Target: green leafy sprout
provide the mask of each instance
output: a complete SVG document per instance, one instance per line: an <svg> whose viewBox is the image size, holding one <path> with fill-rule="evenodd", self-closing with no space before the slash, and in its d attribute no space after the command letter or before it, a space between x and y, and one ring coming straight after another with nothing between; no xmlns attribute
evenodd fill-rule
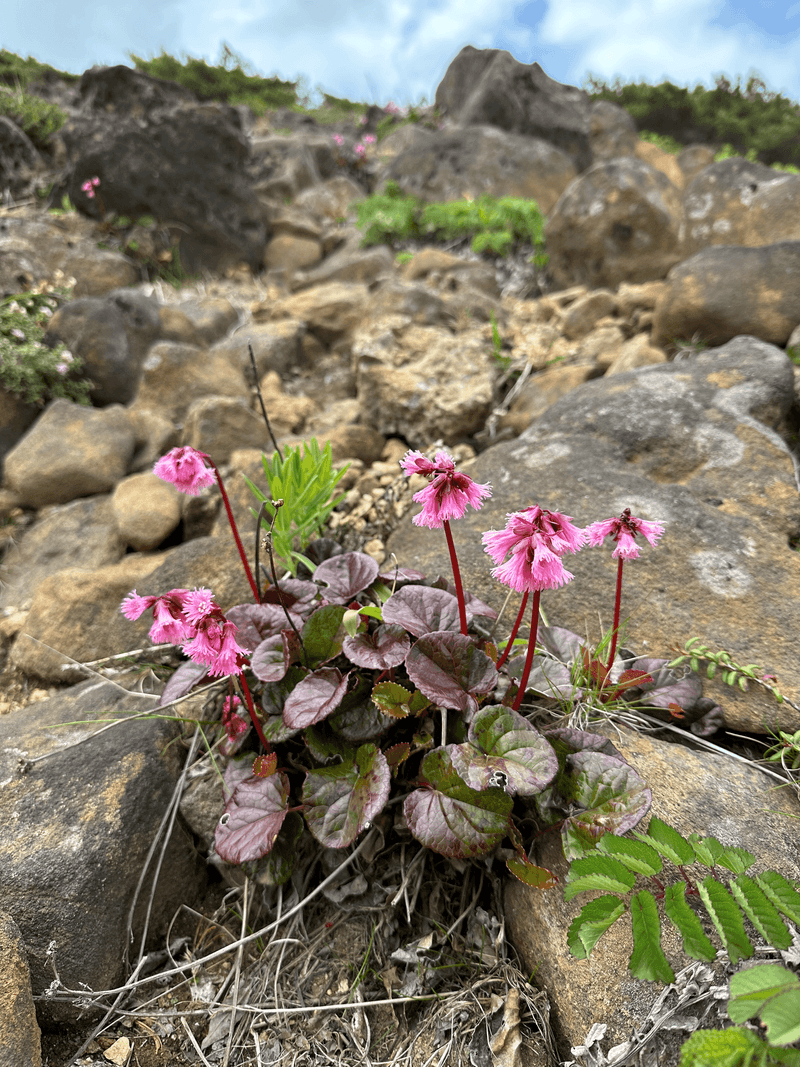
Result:
<svg viewBox="0 0 800 1067"><path fill-rule="evenodd" d="M0 385L23 402L43 407L50 400L60 398L88 406L92 382L78 377L82 368L82 359L67 350L62 343L50 348L43 343L50 316L71 294L71 290L60 288L37 293L31 292L11 295L0 300Z"/></svg>
<svg viewBox="0 0 800 1067"><path fill-rule="evenodd" d="M271 537L275 553L292 576L296 575L298 563L302 563L313 571L315 565L302 554L307 544L322 532L323 527L333 509L342 497L333 495L335 488L350 465L334 470L332 464L332 451L330 442L321 450L316 439L312 439L295 448L287 448L284 458L276 451L271 458L264 455L262 460L269 491L268 496L245 476L245 481L260 503L265 503L268 516L273 520Z"/></svg>
<svg viewBox="0 0 800 1067"><path fill-rule="evenodd" d="M747 691L751 681L771 692L779 704L785 702L796 708L778 689L775 676L768 674L757 664L742 665L735 662L726 650L715 651L700 643L699 638L690 638L683 647L672 649L679 653L678 657L670 662L668 666L673 668L688 661L693 671L700 671L701 660L705 662L707 676L712 680L718 672L722 681L731 686L736 685L743 691Z"/></svg>

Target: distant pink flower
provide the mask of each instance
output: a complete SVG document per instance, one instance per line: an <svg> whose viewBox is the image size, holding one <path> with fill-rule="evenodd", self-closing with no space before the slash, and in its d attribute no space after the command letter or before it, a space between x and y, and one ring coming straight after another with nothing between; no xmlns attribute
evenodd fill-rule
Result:
<svg viewBox="0 0 800 1067"><path fill-rule="evenodd" d="M436 453L435 460L430 460L419 452L409 451L400 463L405 475L422 474L432 479L429 485L414 495L412 499L416 502L423 504L423 510L412 519L414 525L441 528L446 520L463 518L468 504L478 511L483 505L482 500L491 496L491 485L477 483L466 475L456 471L454 460L445 452L441 450Z"/></svg>
<svg viewBox="0 0 800 1067"><path fill-rule="evenodd" d="M82 191L86 194L87 198L92 199L95 195L95 189L100 183L100 178L95 176L82 184L81 187Z"/></svg>
<svg viewBox="0 0 800 1067"><path fill-rule="evenodd" d="M495 578L519 592L524 592L559 587L574 578L564 567L560 557L566 552L576 553L585 542L585 531L572 525L571 517L534 506L521 511L509 514L507 525L503 531L487 531L482 538L486 552L491 556L496 565L492 573Z"/></svg>
<svg viewBox="0 0 800 1067"><path fill-rule="evenodd" d="M69 364L62 362L56 364L55 370L60 374L64 375L68 373L69 369Z"/></svg>
<svg viewBox="0 0 800 1067"><path fill-rule="evenodd" d="M354 150L355 154L360 156L364 154L366 150L365 145L359 143L354 146Z"/></svg>
<svg viewBox="0 0 800 1067"><path fill-rule="evenodd" d="M363 141L367 144L372 144L376 142L376 138L373 134L368 134L363 137Z"/></svg>
<svg viewBox="0 0 800 1067"><path fill-rule="evenodd" d="M593 546L600 546L606 536L611 536L617 545L611 558L633 559L639 556L639 548L635 541L636 534L640 534L654 547L664 532L664 526L660 523L643 520L631 515L630 509L626 508L620 517L592 523L586 529L588 543Z"/></svg>
<svg viewBox="0 0 800 1067"><path fill-rule="evenodd" d="M158 477L175 485L177 489L190 495L197 495L202 488L212 485L216 480L214 471L205 466L204 460L209 458L207 454L200 452L189 446L174 448L155 463L153 471Z"/></svg>
<svg viewBox="0 0 800 1067"><path fill-rule="evenodd" d="M344 139L342 135L334 134L332 137L336 144L340 146L344 143Z"/></svg>

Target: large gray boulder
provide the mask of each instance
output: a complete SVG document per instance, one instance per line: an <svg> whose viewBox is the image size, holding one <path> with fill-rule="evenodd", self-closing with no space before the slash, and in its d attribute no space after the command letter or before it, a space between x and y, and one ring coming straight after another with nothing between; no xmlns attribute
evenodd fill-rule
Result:
<svg viewBox="0 0 800 1067"><path fill-rule="evenodd" d="M477 49L467 44L451 63L436 91L435 102L441 113L463 126L492 125L510 132L543 139L566 153L580 172L591 164L590 127L591 102L585 92L575 87L561 84L547 76L538 63L521 64L507 51L496 49Z"/></svg>

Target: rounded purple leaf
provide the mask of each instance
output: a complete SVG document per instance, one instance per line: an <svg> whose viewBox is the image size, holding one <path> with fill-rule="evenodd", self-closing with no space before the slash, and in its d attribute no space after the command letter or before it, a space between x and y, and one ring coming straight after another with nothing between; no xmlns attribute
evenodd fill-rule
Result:
<svg viewBox="0 0 800 1067"><path fill-rule="evenodd" d="M344 639L342 649L349 660L357 666L369 669L384 670L400 665L404 660L410 648L410 639L402 626L381 624L371 633L358 634Z"/></svg>
<svg viewBox="0 0 800 1067"><path fill-rule="evenodd" d="M470 724L468 743L449 748L454 769L470 787L480 790L493 786L504 788L510 795L531 796L541 792L554 778L558 770L558 759L553 749L522 715L506 707L497 705L483 708L477 713Z"/></svg>
<svg viewBox="0 0 800 1067"><path fill-rule="evenodd" d="M279 633L290 626L283 608L275 604L242 604L230 609L226 614L226 618L238 627L236 638L238 644L249 652L253 652L262 641ZM294 623L299 629L303 622L301 615L290 613Z"/></svg>
<svg viewBox="0 0 800 1067"><path fill-rule="evenodd" d="M405 664L409 677L423 694L439 706L457 709L471 714L478 709L476 697L490 692L497 683L498 673L492 660L476 647L474 640L468 636L447 631L438 631L421 637L406 656Z"/></svg>
<svg viewBox="0 0 800 1067"><path fill-rule="evenodd" d="M286 775L281 771L266 778L249 777L238 783L217 826L215 834L215 847L218 855L228 863L239 864L259 859L271 850L288 810L289 783Z"/></svg>
<svg viewBox="0 0 800 1067"><path fill-rule="evenodd" d="M342 702L348 686L349 674L343 676L337 668L322 668L308 674L295 688L286 699L283 708L283 720L286 726L292 729L302 729L330 716Z"/></svg>
<svg viewBox="0 0 800 1067"><path fill-rule="evenodd" d="M315 581L324 583L335 597L349 601L371 585L379 573L378 563L371 557L361 552L349 552L329 558L318 565L314 573Z"/></svg>
<svg viewBox="0 0 800 1067"><path fill-rule="evenodd" d="M383 623L399 625L418 638L430 632L447 630L460 631L460 625L457 598L445 590L416 585L404 587L396 592L384 603L382 613Z"/></svg>

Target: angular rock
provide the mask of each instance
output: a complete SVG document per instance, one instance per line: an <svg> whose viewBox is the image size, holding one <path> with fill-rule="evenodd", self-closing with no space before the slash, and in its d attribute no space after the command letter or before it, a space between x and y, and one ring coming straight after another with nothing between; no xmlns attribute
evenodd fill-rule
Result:
<svg viewBox="0 0 800 1067"><path fill-rule="evenodd" d="M57 310L50 321L44 340L49 345L61 342L84 361L84 374L95 384L89 397L96 406L130 402L136 394L146 353L160 333L160 320L157 306L153 300L135 291L120 290L109 294L106 298L90 297L70 301Z"/></svg>
<svg viewBox="0 0 800 1067"><path fill-rule="evenodd" d="M109 491L127 472L135 447L135 434L127 411L118 404L99 410L59 399L51 402L33 426L5 457L5 484L18 493L27 506L37 508Z"/></svg>
<svg viewBox="0 0 800 1067"><path fill-rule="evenodd" d="M304 333L304 323L295 319L284 319L273 322L252 323L215 345L213 351L242 369L248 382L252 373L251 369L248 346L252 346L257 376L261 379L269 370L283 376L298 372L306 363L301 343Z"/></svg>
<svg viewBox="0 0 800 1067"><path fill-rule="evenodd" d="M191 299L183 301L176 306L191 322L198 339L198 343L203 346L210 346L224 338L233 327L239 323L240 313L226 297L205 297L201 300Z"/></svg>
<svg viewBox="0 0 800 1067"><path fill-rule="evenodd" d="M674 154L653 143L645 141L638 141L634 155L656 169L661 171L676 188L682 190L685 184L685 176Z"/></svg>
<svg viewBox="0 0 800 1067"><path fill-rule="evenodd" d="M347 215L352 204L365 198L364 191L352 180L343 175L331 178L299 193L294 200L294 204L303 208L321 220L333 221Z"/></svg>
<svg viewBox="0 0 800 1067"><path fill-rule="evenodd" d="M181 518L181 495L173 486L151 473L142 473L130 476L118 484L111 498L111 503L119 538L135 552L153 551L178 525Z"/></svg>
<svg viewBox="0 0 800 1067"><path fill-rule="evenodd" d="M622 158L594 165L570 184L548 217L545 230L550 269L557 285L563 287L578 284L614 288L622 282L644 282L663 278L679 259L678 234L682 216L680 194L663 173L638 158Z"/></svg>
<svg viewBox="0 0 800 1067"><path fill-rule="evenodd" d="M539 136L526 136L497 129L495 124L449 129L436 133L417 127L407 127L387 138L383 152L387 154L392 147L390 142L403 132L404 149L400 149L379 169L377 191L381 190L387 181L396 181L405 195L418 197L426 202L443 202L461 200L465 195L474 200L485 194L495 197L510 196L535 200L543 214L547 214L578 171L568 154Z"/></svg>
<svg viewBox="0 0 800 1067"><path fill-rule="evenodd" d="M618 105L606 100L597 100L592 103L590 109L590 138L593 163L635 154L639 140L636 124L628 111Z"/></svg>
<svg viewBox="0 0 800 1067"><path fill-rule="evenodd" d="M345 247L329 256L324 262L308 270L297 270L290 276L290 288L294 291L307 289L312 286L340 283L371 283L383 275L392 274L394 266L394 258L390 250L384 245L359 249Z"/></svg>
<svg viewBox="0 0 800 1067"><path fill-rule="evenodd" d="M581 1045L595 1022L608 1026L598 1049L608 1054L611 1048L631 1039L632 1033L646 1033L645 1020L665 986L632 978L627 968L633 946L629 916L623 916L602 937L586 961L573 958L567 946L567 928L590 897L581 895L566 904L561 886L545 891L533 889L512 878L506 881L504 904L510 937L527 971L536 973L536 984L547 991L555 1008L552 1018L562 1059L569 1059L570 1047ZM692 833L715 837L725 845L748 848L756 857L755 870L774 869L796 882L800 871L792 827L800 811L800 805L789 789L773 790L774 783L753 766L722 753L693 751L620 726L619 731L601 729L652 790L653 802L651 812L686 836ZM562 882L567 869L558 834L543 834L534 861L554 871ZM682 951L681 937L670 922L664 919L662 944L675 973L692 962ZM673 1036L662 1031L654 1043L661 1046L658 1062L676 1062L676 1049L689 1034L683 1030ZM726 984L729 970L722 959L713 963L716 985ZM707 933L718 948L720 940L708 922ZM665 1055L664 1044L672 1044L672 1056ZM698 1004L691 1014L699 1013L704 1005ZM644 830L647 819L636 828Z"/></svg>
<svg viewBox="0 0 800 1067"><path fill-rule="evenodd" d="M156 706L156 697L131 696L112 684L93 680L0 719L0 765L4 786L0 803L5 830L0 847L0 908L13 915L26 944L34 995L41 996L54 979L47 953L49 944L54 941L54 960L62 982L69 988L112 989L123 977L123 957L139 948L129 943L126 926L140 874L172 795L182 764L174 725L162 719L124 721L130 716ZM176 908L198 898L204 887L203 866L188 835L177 823L168 843L150 915L149 938L164 937ZM44 1026L77 1017L77 1007L45 998L39 1001L39 1017ZM141 937L153 870L152 865L134 910L133 932ZM114 729L99 730L92 720L119 719ZM47 757L20 774L19 760L32 760Z"/></svg>
<svg viewBox="0 0 800 1067"><path fill-rule="evenodd" d="M565 336L571 339L576 339L589 333L600 318L614 313L616 309L616 300L613 294L607 290L599 289L592 292L572 303L562 317L561 329Z"/></svg>
<svg viewBox="0 0 800 1067"><path fill-rule="evenodd" d="M39 415L40 409L35 405L26 403L0 386L0 471L5 456L17 443Z"/></svg>
<svg viewBox="0 0 800 1067"><path fill-rule="evenodd" d="M41 1067L42 1062L40 1032L36 1016L31 986L30 971L24 941L19 928L11 916L4 911L0 911L0 1048L4 1063L11 1067Z"/></svg>
<svg viewBox="0 0 800 1067"><path fill-rule="evenodd" d="M233 451L244 448L266 448L269 437L263 418L249 407L247 402L239 398L209 396L194 401L186 412L180 444L190 446L211 456L218 465L227 462Z"/></svg>
<svg viewBox="0 0 800 1067"><path fill-rule="evenodd" d="M711 165L714 161L715 150L707 145L695 144L686 146L677 156L677 162L684 176L684 188L707 167Z"/></svg>
<svg viewBox="0 0 800 1067"><path fill-rule="evenodd" d="M367 286L361 283L329 282L295 294L279 301L264 301L251 308L255 321L276 320L288 317L305 321L308 330L324 344L335 342L354 329L360 320L369 295Z"/></svg>
<svg viewBox="0 0 800 1067"><path fill-rule="evenodd" d="M6 553L0 572L2 579L0 606L28 610L40 583L57 572L70 568L91 571L118 562L124 554L125 542L119 532L113 508L107 496L98 496L74 501L45 510Z"/></svg>
<svg viewBox="0 0 800 1067"><path fill-rule="evenodd" d="M178 422L182 422L189 407L195 400L217 396L246 399L250 393L242 371L230 359L225 352L221 353L174 342L158 342L151 349L143 365L142 377L133 410L155 410Z"/></svg>
<svg viewBox="0 0 800 1067"><path fill-rule="evenodd" d="M653 328L653 343L661 348L678 340L691 341L696 338L712 345L722 344L739 335L749 335L783 347L800 319L800 241L789 241L756 248L717 246L704 249L678 265L669 273L666 286L656 306Z"/></svg>
<svg viewBox="0 0 800 1067"><path fill-rule="evenodd" d="M451 63L436 91L435 104L439 111L463 126L492 125L511 132L541 139L560 149L572 158L579 172L591 165L590 130L591 101L585 91L556 82L547 76L538 63L520 64L509 52L497 49L477 49L467 44Z"/></svg>
<svg viewBox="0 0 800 1067"><path fill-rule="evenodd" d="M800 527L800 502L793 459L780 435L794 399L792 366L782 351L752 338L738 338L724 346L683 361L586 382L553 405L515 441L499 444L482 453L466 471L478 483L492 482L495 492L479 512L469 512L453 529L465 588L500 610L507 590L490 577L491 565L479 542L482 531L504 528L507 514L534 504L573 516L578 526L616 515L629 506L634 515L664 523L667 531L656 549L648 547L625 568L622 615L629 618L626 645L648 656L671 658L671 648L695 636L712 648L727 650L737 663L757 663L778 676L780 689L798 703L800 686L794 637L800 620L800 555L789 545ZM611 626L616 566L609 546L569 556L568 567L577 580L541 598L550 622L599 640L598 611L606 628ZM747 694L726 686L716 693L730 729L800 729L798 713L753 687ZM413 527L409 513L386 543L402 564L431 575L451 573L442 531ZM515 593L508 610L507 630L520 602Z"/></svg>
<svg viewBox="0 0 800 1067"><path fill-rule="evenodd" d="M611 376L654 365L667 362L667 356L663 350L650 344L648 335L641 332L622 344L619 352L606 370L606 376Z"/></svg>
<svg viewBox="0 0 800 1067"><path fill-rule="evenodd" d="M591 368L585 365L575 366L555 366L547 368L529 378L512 403L507 413L498 420L498 429L510 429L516 437L557 401L586 381L591 375Z"/></svg>
<svg viewBox="0 0 800 1067"><path fill-rule="evenodd" d="M352 352L357 368L357 388L363 421L386 436L404 436L412 448L425 447L428 442L439 439L450 445L477 432L490 411L493 395L493 373L489 346L474 336L455 335L439 328L410 325L389 317L362 326L354 334Z"/></svg>

